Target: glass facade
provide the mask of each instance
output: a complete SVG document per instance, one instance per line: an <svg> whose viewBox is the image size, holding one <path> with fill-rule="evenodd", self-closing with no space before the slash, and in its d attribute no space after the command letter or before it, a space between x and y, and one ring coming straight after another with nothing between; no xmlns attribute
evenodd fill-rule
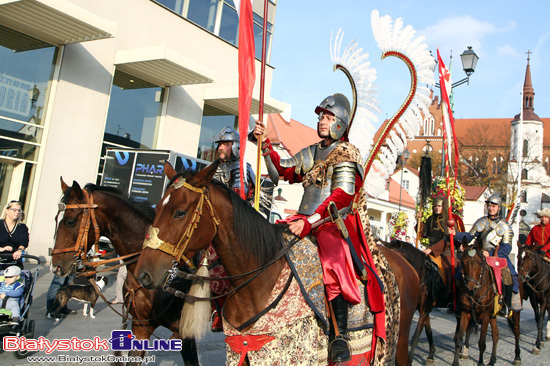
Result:
<svg viewBox="0 0 550 366"><path fill-rule="evenodd" d="M233 45L238 46L238 32L239 18L233 0L153 0L216 35ZM263 17L254 12L254 37L256 53L255 57L261 61L263 29ZM269 63L270 57L270 48L273 31L273 25L267 22L266 55L266 62ZM269 3L275 3L273 0Z"/></svg>
<svg viewBox="0 0 550 366"><path fill-rule="evenodd" d="M218 134L224 127L229 126L237 131L238 129L238 117L208 105L204 105L203 115L201 123L201 129L198 148L197 157L207 161L213 161L216 156L216 150L215 141Z"/></svg>
<svg viewBox="0 0 550 366"><path fill-rule="evenodd" d="M2 46L0 41L0 206L4 206L9 201L14 199L21 201L25 206L27 199L27 195L34 179L35 169L42 141L44 126L44 109L46 105L57 51L56 47L51 47L21 52L15 52L11 49Z"/></svg>
<svg viewBox="0 0 550 366"><path fill-rule="evenodd" d="M115 83L112 88L107 118L105 127L104 138L99 169L99 174L102 174L103 168L103 158L107 147L141 149L155 149L158 131L158 125L161 112L164 92L164 88L159 87L155 87L132 89L124 89L116 84L117 76L115 71ZM98 182L101 180L99 175Z"/></svg>

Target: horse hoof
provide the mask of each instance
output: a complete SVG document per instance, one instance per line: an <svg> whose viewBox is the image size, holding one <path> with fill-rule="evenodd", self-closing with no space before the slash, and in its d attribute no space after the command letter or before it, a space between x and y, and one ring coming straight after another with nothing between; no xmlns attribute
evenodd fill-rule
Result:
<svg viewBox="0 0 550 366"><path fill-rule="evenodd" d="M459 356L460 359L468 359L469 357L470 356L466 353L461 353Z"/></svg>
<svg viewBox="0 0 550 366"><path fill-rule="evenodd" d="M425 360L425 365L428 365L429 366L434 364L434 360L433 358L429 358Z"/></svg>
<svg viewBox="0 0 550 366"><path fill-rule="evenodd" d="M539 348L535 347L534 347L531 352L532 354L536 355L540 355L541 351Z"/></svg>
<svg viewBox="0 0 550 366"><path fill-rule="evenodd" d="M521 360L514 360L513 365L516 366L521 366L522 362Z"/></svg>
<svg viewBox="0 0 550 366"><path fill-rule="evenodd" d="M546 341L550 341L550 336L547 336L546 339Z"/></svg>

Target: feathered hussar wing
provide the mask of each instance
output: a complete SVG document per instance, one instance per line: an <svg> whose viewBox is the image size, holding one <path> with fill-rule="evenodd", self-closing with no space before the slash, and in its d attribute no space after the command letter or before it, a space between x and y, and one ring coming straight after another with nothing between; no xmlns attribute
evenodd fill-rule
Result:
<svg viewBox="0 0 550 366"><path fill-rule="evenodd" d="M382 58L389 56L396 56L406 63L411 73L411 88L406 100L390 120L382 127L380 137L377 141L372 142L372 135L368 135L367 130L360 130L362 122L358 118L349 131L350 140L363 152L367 152L364 164L366 176L364 187L368 193L376 197L384 192L386 181L395 170L398 156L402 154L407 145L407 141L414 138L419 132L422 125L423 116L429 115L428 108L431 102L429 86L434 86L434 79L435 59L430 53L422 37L416 37L414 29L409 25L404 27L402 19L393 20L388 16L380 17L378 11L374 10L371 15L372 28L374 37L382 51ZM364 145L363 141L370 144L366 151ZM363 103L358 97L358 104Z"/></svg>
<svg viewBox="0 0 550 366"><path fill-rule="evenodd" d="M334 70L340 70L344 72L352 85L353 101L350 116L350 123L348 127L348 131L352 128L355 133L348 135L349 140L364 153L363 160L373 144L373 137L376 131L374 124L377 120L377 115L380 111L378 104L376 88L374 83L376 79L376 70L372 67L368 59L369 55L362 50L354 39L342 50L342 44L344 33L341 28L337 33L335 38L331 37L331 56L334 66Z"/></svg>

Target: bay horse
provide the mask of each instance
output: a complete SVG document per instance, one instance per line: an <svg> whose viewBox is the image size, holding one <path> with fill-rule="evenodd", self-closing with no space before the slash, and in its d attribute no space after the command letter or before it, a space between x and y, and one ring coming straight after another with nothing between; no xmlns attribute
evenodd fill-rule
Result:
<svg viewBox="0 0 550 366"><path fill-rule="evenodd" d="M261 321L261 316L272 308L273 302L266 307L266 303L288 263L283 254L285 247L283 235L287 225L271 224L230 189L212 180L218 165L218 160L196 174L177 174L169 164L165 163L165 173L170 181L162 199L157 203L155 220L146 240L135 274L146 288L163 288L167 282L170 269L185 265L187 259L192 257L212 243L227 273L233 288L224 305L224 330L228 335L228 326L238 331L242 334ZM386 329L392 329L387 335L387 342L397 337L396 353L388 356L390 364L406 365L408 358L408 340L410 327L415 310L418 293L418 277L408 262L404 258L388 249L380 246L380 251L386 258L399 286L399 319L393 319L393 324L386 324ZM236 335L243 338L238 346L246 349L240 349L243 358L248 364L249 360L245 355L248 350L260 350L262 346L255 343L254 349L248 335ZM289 336L289 345L298 343ZM278 314L282 319L286 314ZM389 307L396 304L385 304Z"/></svg>
<svg viewBox="0 0 550 366"><path fill-rule="evenodd" d="M77 264L76 259L88 252L91 247L99 238L98 234L109 238L117 254L121 257L141 251L144 237L154 218L154 210L138 204L122 197L116 189L89 184L82 189L75 180L70 188L61 177L61 187L63 194L60 211L64 210L62 219L58 223L52 259L52 270L57 276L76 275ZM132 317L132 332L136 339L149 339L157 327L164 326L172 331L174 337L178 338L178 330L183 301L162 291L144 289L133 275L136 264L129 261L127 267L128 273L124 285L125 305ZM183 338L182 343L181 355L186 366L199 366L195 338ZM81 239L80 228L87 226L88 230L84 235L83 243L78 243ZM97 233L89 217L92 210L97 224ZM136 351L132 355L144 357L145 351ZM75 249L80 245L81 249Z"/></svg>
<svg viewBox="0 0 550 366"><path fill-rule="evenodd" d="M415 331L411 341L409 352L409 365L412 365L414 354L419 341L422 330L425 330L429 346L429 351L428 356L425 361L426 366L434 363L435 346L431 326L430 314L441 293L446 294L446 288L439 276L437 266L430 260L426 254L409 243L398 240L393 240L384 245L400 254L411 264L418 274L420 284L417 308L419 313L419 317Z"/></svg>
<svg viewBox="0 0 550 366"><path fill-rule="evenodd" d="M486 347L486 337L490 323L493 345L489 365L494 365L496 361L496 354L499 335L496 316L495 303L498 292L494 283L492 271L482 251L483 245L483 234L472 244L465 249L460 262L461 275L458 282L457 293L457 302L458 312L457 325L454 338L455 344L455 355L452 366L459 366L459 358L463 343L464 334L468 330L476 330L477 324L481 323L481 331L478 344L479 350L478 365L484 365L483 358ZM508 319L508 323L515 337L515 358L513 364L517 366L521 365L519 341L520 330L519 326L520 312L514 311L512 317Z"/></svg>
<svg viewBox="0 0 550 366"><path fill-rule="evenodd" d="M518 272L519 278L523 284L523 289L533 308L537 325L537 336L534 348L532 350L532 354L540 354L543 338L543 332L545 316L548 311L550 316L550 267L543 258L538 252L541 246L524 246L520 248L518 263ZM550 340L550 322L547 326L547 333L546 340Z"/></svg>

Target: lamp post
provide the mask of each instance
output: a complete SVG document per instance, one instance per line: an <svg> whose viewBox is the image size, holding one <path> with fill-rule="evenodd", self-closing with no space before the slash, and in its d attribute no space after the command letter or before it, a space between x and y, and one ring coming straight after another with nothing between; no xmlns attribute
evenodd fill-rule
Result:
<svg viewBox="0 0 550 366"><path fill-rule="evenodd" d="M401 156L401 163L402 167L401 172L400 193L399 198L399 212L401 212L401 203L402 193L403 187L402 189L403 178L403 174L404 166L406 162L409 158L410 156L410 152L406 148L403 152L403 153Z"/></svg>
<svg viewBox="0 0 550 366"><path fill-rule="evenodd" d="M451 109L454 113L454 101L452 96L453 94L452 90L456 87L462 85L466 83L469 85L469 78L475 71L479 58L475 52L472 48L472 46L468 46L466 50L460 55L463 67L466 77L456 82L452 83L451 88L449 92L449 96L451 105ZM445 148L443 140L442 142L442 148L441 171L441 176L443 176L445 171ZM436 82L435 86L440 89L440 84ZM450 55L451 60L449 64L449 68L452 63L452 54Z"/></svg>

